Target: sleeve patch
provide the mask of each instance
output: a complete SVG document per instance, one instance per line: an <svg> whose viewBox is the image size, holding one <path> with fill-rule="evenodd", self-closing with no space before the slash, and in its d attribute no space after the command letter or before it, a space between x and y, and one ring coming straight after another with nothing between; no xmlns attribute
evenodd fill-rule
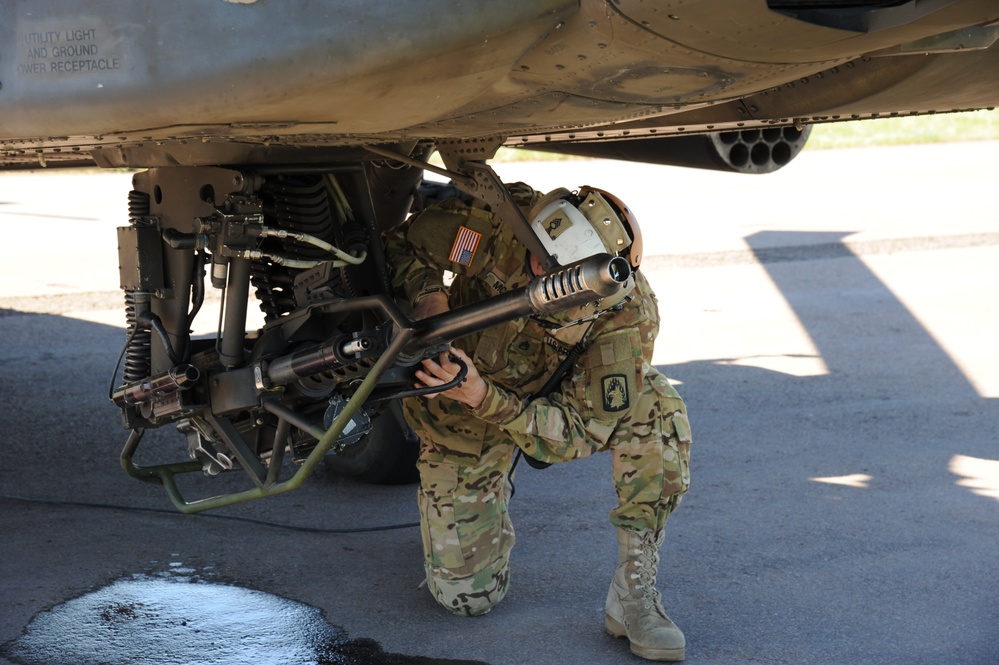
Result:
<svg viewBox="0 0 999 665"><path fill-rule="evenodd" d="M626 410L630 407L630 398L628 388L628 378L623 374L610 374L603 377L602 382L602 387L603 407L606 412L618 412Z"/></svg>
<svg viewBox="0 0 999 665"><path fill-rule="evenodd" d="M478 247L482 234L475 231L465 226L460 226L456 236L449 256L449 260L465 266L471 265Z"/></svg>

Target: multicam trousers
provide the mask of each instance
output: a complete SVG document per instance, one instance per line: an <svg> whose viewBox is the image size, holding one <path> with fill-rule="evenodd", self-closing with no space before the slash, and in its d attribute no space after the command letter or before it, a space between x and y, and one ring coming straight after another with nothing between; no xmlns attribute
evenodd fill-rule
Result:
<svg viewBox="0 0 999 665"><path fill-rule="evenodd" d="M471 616L486 613L506 595L510 579L509 554L515 539L507 508L507 478L516 447L501 426L474 418L464 406L441 396L433 399L409 398L405 405L406 419L423 441L418 464L422 483L418 491L425 565L429 587L437 601L452 613ZM643 364L642 388L604 446L595 447L592 441L566 441L555 450L539 439L540 451L548 458L573 459L586 456L597 450L610 450L618 505L609 514L613 525L628 529L661 531L689 485L690 430L684 404L666 378L648 364Z"/></svg>

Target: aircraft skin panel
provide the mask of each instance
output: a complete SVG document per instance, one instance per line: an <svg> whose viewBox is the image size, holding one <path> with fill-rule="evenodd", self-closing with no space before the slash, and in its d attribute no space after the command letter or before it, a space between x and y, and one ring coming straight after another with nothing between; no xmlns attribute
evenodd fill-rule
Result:
<svg viewBox="0 0 999 665"><path fill-rule="evenodd" d="M89 0L77 2L0 2L0 15L13 18L0 26L0 113L3 137L44 137L56 134L94 134L182 125L207 125L264 122L320 123L342 127L341 133L378 133L428 121L462 105L508 72L514 63L576 6L568 0L518 0L500 3L468 3L425 0L386 3L357 0L310 2L299 0L238 4L218 0L191 2Z"/></svg>
<svg viewBox="0 0 999 665"><path fill-rule="evenodd" d="M870 53L975 22L995 21L997 8L980 2L936 4L939 11L920 15L913 23L866 33L817 26L768 10L765 2L732 3L720 1L647 3L624 0L606 6L586 3L568 19L564 28L553 32L521 61L509 77L449 118L453 119L486 112L523 131L535 126L559 127L559 119L572 118L580 125L599 123L601 114L614 124L649 117L648 124L663 128L678 125L668 116L680 110L696 117L702 110L710 118L710 106L732 102L777 87L806 81ZM923 57L916 57L901 66L884 59L864 67L863 72L883 71L870 78L872 84L884 85L886 78L924 67ZM862 80L860 92L851 95L850 87L837 90L839 98L828 100L830 87L825 85L823 103L814 105L814 109L844 107L865 97L870 86ZM728 118L732 122L799 117L789 114L749 113ZM943 88L923 88L923 97L938 89L945 93L956 86L945 84ZM910 95L906 106L890 110L914 110ZM548 141L563 132L547 133Z"/></svg>
<svg viewBox="0 0 999 665"><path fill-rule="evenodd" d="M815 12L779 11L793 5L811 6L824 4L755 0L733 3L722 0L702 1L645 2L641 0L621 0L611 5L620 15L643 29L690 50L733 60L770 64L819 62L848 59L896 44L918 40L924 37L995 20L996 6L988 0L935 0L931 2L897 2L895 7L870 8L878 2L850 3L859 7L839 11L840 20L823 23L811 19ZM831 27L834 22L842 27Z"/></svg>
<svg viewBox="0 0 999 665"><path fill-rule="evenodd" d="M563 142L633 139L742 129L748 127L797 124L802 125L867 118L958 112L999 106L999 87L982 78L982 73L999 71L999 48L995 46L984 50L955 53L884 58L861 58L734 101L680 111L667 117L653 117L585 128L559 129L510 137L506 143L511 146L559 145ZM618 154L624 155L628 150L618 148Z"/></svg>

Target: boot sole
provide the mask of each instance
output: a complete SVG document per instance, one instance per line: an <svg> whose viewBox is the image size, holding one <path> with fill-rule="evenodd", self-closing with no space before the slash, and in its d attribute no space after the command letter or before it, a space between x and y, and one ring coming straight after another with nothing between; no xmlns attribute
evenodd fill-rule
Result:
<svg viewBox="0 0 999 665"><path fill-rule="evenodd" d="M629 637L630 650L635 655L648 660L676 662L684 660L685 656L685 647L675 648L670 649L660 648L643 647L632 642ZM626 627L621 623L609 615L605 615L605 629L608 634L614 637L622 638L628 638Z"/></svg>

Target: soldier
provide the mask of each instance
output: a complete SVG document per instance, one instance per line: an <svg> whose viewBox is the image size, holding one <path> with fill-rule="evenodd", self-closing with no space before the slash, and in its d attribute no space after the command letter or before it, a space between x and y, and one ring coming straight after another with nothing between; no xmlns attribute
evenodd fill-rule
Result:
<svg viewBox="0 0 999 665"><path fill-rule="evenodd" d="M624 293L609 302L590 303L544 319L529 317L456 339L450 352L469 367L465 382L438 395L405 399L405 418L421 438L419 503L428 586L438 602L455 614L470 616L486 613L505 596L509 582L509 554L515 539L507 508L510 472L516 449L540 463L562 462L609 450L619 504L609 515L617 530L619 561L605 604L605 628L611 635L629 638L632 653L651 660L683 660L685 636L664 612L656 580L665 523L689 485L690 430L683 401L665 377L650 364L659 321L656 298L644 276L636 271ZM477 202L451 198L427 208L391 234L386 243L396 282L419 319L521 287L543 272L540 265L496 215ZM637 269L641 258L641 236L629 210L611 194L587 186L575 193L561 188L543 197L521 183L509 187L541 242L562 266L604 251L623 256ZM446 354L424 362L416 377L428 387L440 386L454 378L461 367ZM444 269L456 274L449 288L442 281Z"/></svg>

